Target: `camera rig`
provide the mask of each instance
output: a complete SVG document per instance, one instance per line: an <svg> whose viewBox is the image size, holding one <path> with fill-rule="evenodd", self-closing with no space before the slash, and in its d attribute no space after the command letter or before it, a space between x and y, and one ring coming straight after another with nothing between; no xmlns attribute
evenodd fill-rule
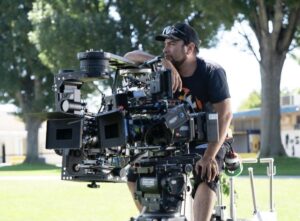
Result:
<svg viewBox="0 0 300 221"><path fill-rule="evenodd" d="M142 221L154 217L178 220L186 220L178 212L187 187L187 176L192 172L194 163L202 157L189 152L189 142L194 141L201 143L213 142L218 140L218 117L216 113L194 112L188 102L173 97L171 71L165 69L161 64L161 57L159 56L140 65L137 65L123 57L100 51L78 52L77 57L80 62L80 70L62 70L54 77L54 87L56 112L48 113L47 118L46 149L54 149L56 153L62 155L62 172L61 176L62 180L83 181L91 182L88 187L97 187L96 182L126 182L126 174L129 167L133 166L134 170L138 177L135 196L146 209L136 220ZM111 95L104 95L98 113L90 113L81 97L81 88L84 83L109 79L113 79Z"/></svg>

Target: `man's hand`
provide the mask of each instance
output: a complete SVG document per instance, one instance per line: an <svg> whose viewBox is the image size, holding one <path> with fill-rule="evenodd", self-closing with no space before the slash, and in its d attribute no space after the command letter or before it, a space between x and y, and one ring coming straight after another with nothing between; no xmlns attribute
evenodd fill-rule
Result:
<svg viewBox="0 0 300 221"><path fill-rule="evenodd" d="M177 91L177 90L181 91L182 89L182 81L180 76L178 72L171 62L170 61L166 59L162 59L162 63L163 65L166 69L170 69L172 74L172 89L173 93Z"/></svg>
<svg viewBox="0 0 300 221"><path fill-rule="evenodd" d="M202 173L200 174L202 179L203 180L209 182L213 181L215 178L219 173L219 171L217 163L215 159L214 158L210 158L203 156L200 160L196 162L195 169L197 174Z"/></svg>

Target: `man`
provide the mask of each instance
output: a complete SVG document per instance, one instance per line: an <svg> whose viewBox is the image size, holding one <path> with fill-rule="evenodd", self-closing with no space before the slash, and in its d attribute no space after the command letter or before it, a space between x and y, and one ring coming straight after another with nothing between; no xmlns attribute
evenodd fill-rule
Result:
<svg viewBox="0 0 300 221"><path fill-rule="evenodd" d="M156 36L156 40L164 42L163 55L164 53L163 65L172 71L172 86L175 97L178 93L182 97L190 99L194 104L195 109L199 111L214 111L218 113L219 121L219 141L200 146L194 145L193 150L204 156L195 164L195 172L194 203L193 208L195 221L201 221L210 220L212 212L216 199L216 191L219 172L222 166L225 153L224 144L232 116L229 90L227 83L225 71L219 65L211 63L197 57L199 50L199 40L196 32L190 25L183 23L178 23L174 25L166 27L160 36ZM134 51L126 54L125 57L135 62L140 63L155 57L142 51ZM135 187L135 179L130 173L128 176L128 187L133 194ZM140 210L140 205L136 204Z"/></svg>

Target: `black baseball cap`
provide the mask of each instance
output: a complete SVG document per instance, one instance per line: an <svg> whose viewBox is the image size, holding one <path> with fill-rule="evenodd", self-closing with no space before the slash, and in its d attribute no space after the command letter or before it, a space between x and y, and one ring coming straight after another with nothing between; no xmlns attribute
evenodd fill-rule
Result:
<svg viewBox="0 0 300 221"><path fill-rule="evenodd" d="M162 34L155 37L156 40L159 41L165 41L165 39L183 40L185 44L191 43L191 42L195 44L196 48L198 49L200 41L199 40L197 32L189 25L185 23L177 23L174 25L168 26L163 29Z"/></svg>

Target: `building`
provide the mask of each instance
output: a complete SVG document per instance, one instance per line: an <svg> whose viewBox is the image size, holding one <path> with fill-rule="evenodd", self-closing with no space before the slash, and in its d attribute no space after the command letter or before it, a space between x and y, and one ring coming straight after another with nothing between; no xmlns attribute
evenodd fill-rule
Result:
<svg viewBox="0 0 300 221"><path fill-rule="evenodd" d="M10 112L11 111L6 109L5 105L0 105L0 163L4 162L3 161L4 147L5 149L5 159L7 163L18 163L22 162L25 158L26 152L26 141L27 133L25 125L21 119L17 116ZM41 157L45 158L46 162L54 164L61 164L61 157L55 154L54 151L45 149L46 125L44 122L39 129L39 153Z"/></svg>
<svg viewBox="0 0 300 221"><path fill-rule="evenodd" d="M281 98L281 139L287 154L290 156L295 156L300 157L300 95L296 95L294 96L286 96ZM234 147L237 152L257 152L260 147L260 109L259 108L238 112L233 114L233 118L232 123L234 130L234 139L235 137Z"/></svg>
<svg viewBox="0 0 300 221"><path fill-rule="evenodd" d="M24 156L25 154L26 138L27 135L24 124L19 118L14 115L0 111L0 148L1 146L0 157L1 155L0 162L4 161L3 160L3 156L5 151L6 159L7 161L11 161L11 157L14 156Z"/></svg>

